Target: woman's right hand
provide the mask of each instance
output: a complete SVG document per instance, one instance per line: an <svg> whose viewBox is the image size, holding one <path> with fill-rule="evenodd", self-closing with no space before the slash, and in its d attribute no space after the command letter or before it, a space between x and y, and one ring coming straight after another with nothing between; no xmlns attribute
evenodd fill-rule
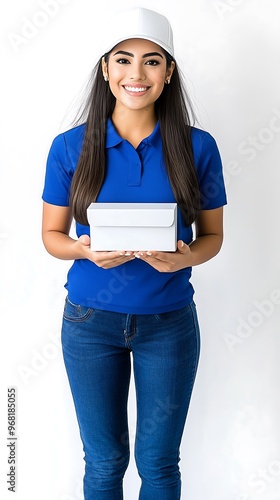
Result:
<svg viewBox="0 0 280 500"><path fill-rule="evenodd" d="M43 202L42 234L43 242L47 251L56 258L66 260L87 259L93 262L100 268L109 269L120 265L134 259L134 253L128 251L98 252L90 250L90 237L85 234L80 236L77 240L70 237L69 234L72 221L72 215L70 207L57 206Z"/></svg>
<svg viewBox="0 0 280 500"><path fill-rule="evenodd" d="M134 252L126 251L92 251L90 248L90 237L87 235L81 235L76 242L77 247L81 257L89 260L93 262L99 267L105 269L109 269L118 266L127 262L135 259Z"/></svg>

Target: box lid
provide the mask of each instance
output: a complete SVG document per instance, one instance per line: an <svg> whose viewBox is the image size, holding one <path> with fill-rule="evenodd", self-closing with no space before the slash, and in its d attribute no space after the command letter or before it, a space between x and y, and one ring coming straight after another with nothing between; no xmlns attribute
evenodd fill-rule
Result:
<svg viewBox="0 0 280 500"><path fill-rule="evenodd" d="M89 223L95 226L112 226L131 227L135 226L140 227L171 227L175 221L177 203L92 203L88 208L87 212Z"/></svg>

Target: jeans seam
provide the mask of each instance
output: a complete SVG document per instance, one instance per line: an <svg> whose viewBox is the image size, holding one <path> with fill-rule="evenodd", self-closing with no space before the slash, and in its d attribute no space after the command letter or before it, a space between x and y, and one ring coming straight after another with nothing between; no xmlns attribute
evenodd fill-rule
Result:
<svg viewBox="0 0 280 500"><path fill-rule="evenodd" d="M77 317L70 316L65 312L65 308L63 313L63 318L67 321L69 321L73 323L81 323L85 321L94 313L94 309L92 308L88 308L86 312L83 316ZM68 297L66 297L65 302L65 307L68 302L72 307L79 308L80 308L80 305L78 304L74 304L74 303L70 301Z"/></svg>
<svg viewBox="0 0 280 500"><path fill-rule="evenodd" d="M196 337L196 344L197 354L196 359L193 376L192 383L193 385L195 380L198 367L200 352L200 332L198 324L197 326L197 321L195 321L194 316L195 305L193 301L190 305L190 307L192 314L192 319L195 331Z"/></svg>
<svg viewBox="0 0 280 500"><path fill-rule="evenodd" d="M64 320L74 323L82 323L84 322L92 315L93 311L89 311L87 314L79 318L76 318L70 317L64 314L63 316Z"/></svg>
<svg viewBox="0 0 280 500"><path fill-rule="evenodd" d="M137 327L136 326L136 315L132 315L132 331L131 333L127 335L127 330L124 330L125 341L126 345L129 349L131 349L131 345L130 343L134 338L135 337L137 332L136 331Z"/></svg>

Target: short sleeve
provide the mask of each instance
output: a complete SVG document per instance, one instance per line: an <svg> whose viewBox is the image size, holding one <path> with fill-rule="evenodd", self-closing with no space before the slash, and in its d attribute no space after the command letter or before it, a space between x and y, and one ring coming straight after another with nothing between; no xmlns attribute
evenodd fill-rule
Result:
<svg viewBox="0 0 280 500"><path fill-rule="evenodd" d="M59 134L53 141L48 155L46 167L45 180L42 197L45 202L60 206L69 206L69 200L70 188L73 175L73 168L67 154L66 142L65 139L64 134Z"/></svg>
<svg viewBox="0 0 280 500"><path fill-rule="evenodd" d="M200 192L201 209L204 210L215 209L227 204L226 192L223 174L222 162L219 150L215 140L209 133L198 129L193 129L192 137L194 157L196 166Z"/></svg>

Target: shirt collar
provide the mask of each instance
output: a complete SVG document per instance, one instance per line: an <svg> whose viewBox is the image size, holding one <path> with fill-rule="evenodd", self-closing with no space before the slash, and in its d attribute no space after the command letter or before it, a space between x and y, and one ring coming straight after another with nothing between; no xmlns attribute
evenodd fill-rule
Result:
<svg viewBox="0 0 280 500"><path fill-rule="evenodd" d="M106 148L109 148L117 146L119 144L125 140L117 133L117 132L111 119L112 118L108 118L107 123L106 144ZM143 139L141 143L145 144L149 144L155 146L156 148L159 144L161 140L159 121L158 121L153 131L147 138Z"/></svg>

